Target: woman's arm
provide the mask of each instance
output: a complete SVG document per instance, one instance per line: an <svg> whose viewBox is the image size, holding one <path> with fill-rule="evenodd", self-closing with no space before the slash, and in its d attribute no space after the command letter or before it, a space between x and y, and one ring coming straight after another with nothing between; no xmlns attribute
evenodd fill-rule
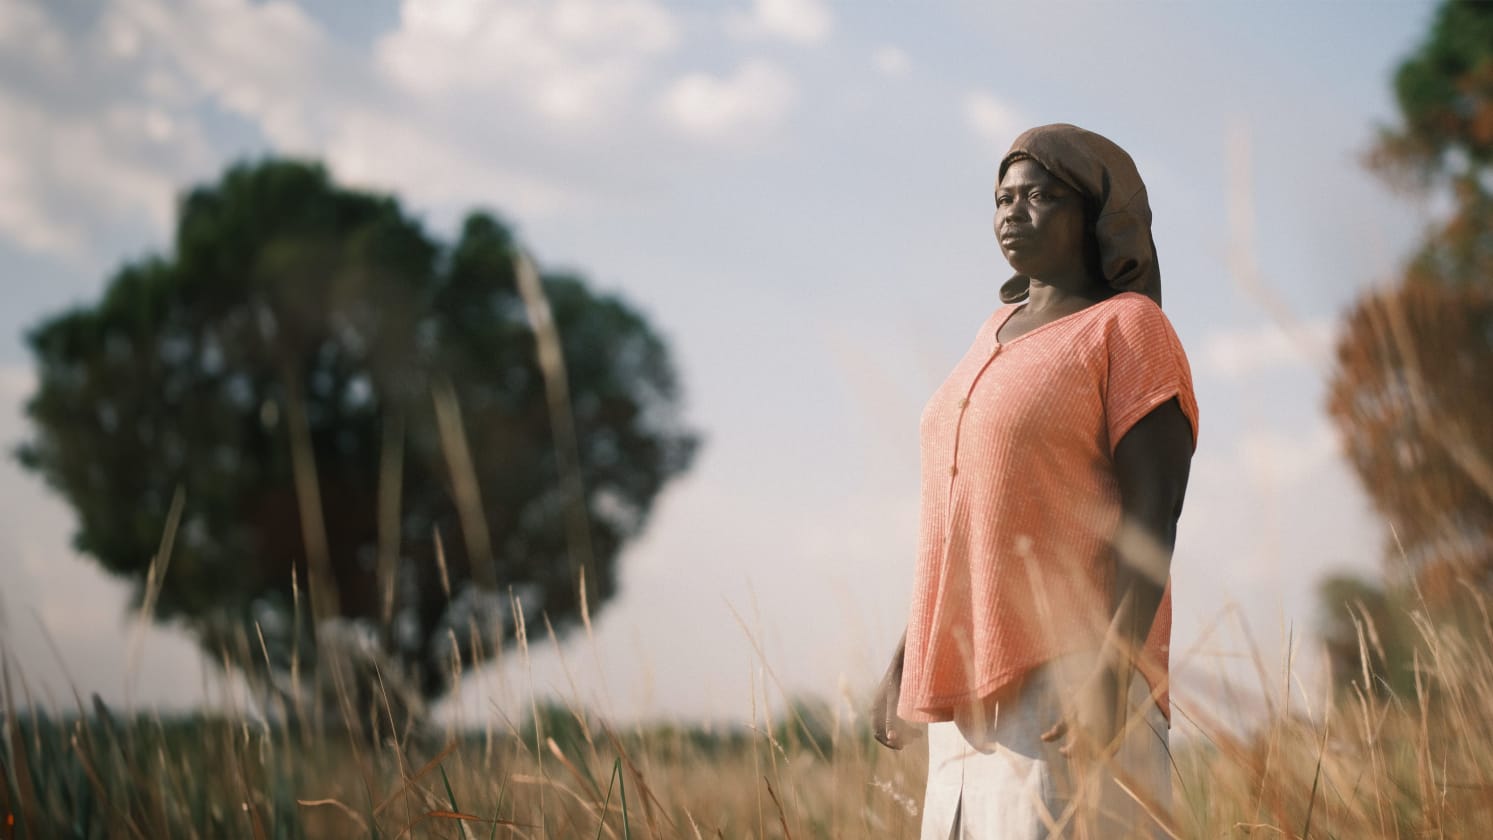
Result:
<svg viewBox="0 0 1493 840"><path fill-rule="evenodd" d="M1176 535L1176 525L1182 509L1194 446L1193 429L1174 398L1141 419L1121 440L1115 449L1115 463L1121 503L1122 521L1115 539L1116 571L1113 603L1115 611L1109 636L1109 664L1129 672L1150 631L1167 582Z"/></svg>
<svg viewBox="0 0 1493 840"><path fill-rule="evenodd" d="M1122 719L1136 659L1149 634L1167 583L1176 531L1188 479L1194 439L1192 427L1175 398L1159 406L1135 424L1117 444L1114 458L1123 519L1114 540L1116 566L1110 626L1095 673L1076 699L1073 709L1042 737L1055 741L1075 729L1068 724L1077 723L1081 733L1071 733L1089 741L1090 746L1102 748L1112 740ZM1074 745L1073 737L1063 746L1066 753Z"/></svg>

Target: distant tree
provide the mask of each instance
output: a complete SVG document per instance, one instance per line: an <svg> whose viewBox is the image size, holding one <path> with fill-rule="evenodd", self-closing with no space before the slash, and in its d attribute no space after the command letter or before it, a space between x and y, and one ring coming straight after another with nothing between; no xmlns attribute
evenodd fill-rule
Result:
<svg viewBox="0 0 1493 840"><path fill-rule="evenodd" d="M1318 584L1318 597L1321 607L1318 628L1332 671L1334 684L1345 693L1360 691L1373 694L1392 693L1401 697L1413 696L1415 689L1415 654L1424 645L1410 615L1415 601L1413 590L1403 585L1385 586L1382 581L1354 575L1330 575Z"/></svg>
<svg viewBox="0 0 1493 840"><path fill-rule="evenodd" d="M1347 453L1371 499L1392 528L1390 555L1397 569L1413 574L1433 603L1455 592L1460 579L1468 579L1493 592L1493 284L1456 286L1413 279L1394 288L1365 295L1349 313L1340 336L1328 412L1344 432Z"/></svg>
<svg viewBox="0 0 1493 840"><path fill-rule="evenodd" d="M1430 598L1451 593L1462 580L1493 591L1493 4L1453 0L1440 5L1426 40L1400 65L1393 82L1401 120L1382 131L1368 162L1398 189L1440 197L1446 209L1394 287L1366 294L1348 315L1338 341L1328 407L1347 444L1349 457L1371 499L1393 529L1390 554Z"/></svg>
<svg viewBox="0 0 1493 840"><path fill-rule="evenodd" d="M1399 124L1382 128L1367 163L1391 185L1413 194L1435 194L1444 199L1447 211L1441 222L1429 231L1425 242L1406 272L1406 283L1493 287L1493 3L1449 0L1439 7L1426 41L1397 68L1393 87L1400 114Z"/></svg>
<svg viewBox="0 0 1493 840"><path fill-rule="evenodd" d="M618 553L643 527L661 488L689 466L698 441L679 420L679 385L666 345L640 313L615 296L594 293L574 274L547 274L526 289L512 233L488 215L472 214L450 247L435 241L391 197L341 188L317 164L271 160L230 168L219 183L190 191L181 205L173 252L130 262L117 271L99 301L47 319L29 333L40 385L27 407L35 432L18 450L19 460L59 491L78 517L75 546L129 581L156 618L189 628L213 658L225 657L283 695L295 694L291 671L315 669L331 638L366 657L362 681L408 686L416 698L435 698L453 686L456 651L467 661L513 638L512 593L531 620L543 614L561 631L581 618L580 570L593 612L616 591ZM151 581L152 561L179 491L184 500L165 572ZM534 325L558 332L558 354L546 355Z"/></svg>

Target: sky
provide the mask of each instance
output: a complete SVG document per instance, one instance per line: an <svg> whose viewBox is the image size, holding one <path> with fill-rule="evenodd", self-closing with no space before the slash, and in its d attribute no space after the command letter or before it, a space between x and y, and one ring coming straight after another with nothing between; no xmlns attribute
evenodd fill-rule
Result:
<svg viewBox="0 0 1493 840"><path fill-rule="evenodd" d="M1386 532L1347 466L1322 404L1337 319L1362 292L1389 281L1429 221L1429 207L1388 191L1360 163L1378 127L1394 121L1390 74L1425 31L1434 7L1425 2L1102 2L666 0L103 0L85 5L9 0L0 9L0 441L8 451L28 433L21 407L35 382L23 332L51 312L97 299L115 266L169 247L177 195L236 160L274 153L320 158L343 183L393 192L442 237L471 209L487 208L511 223L544 267L574 269L640 308L669 340L686 388L686 415L706 441L693 470L666 490L643 536L622 555L621 594L598 614L593 637L534 647L468 679L439 713L458 722L518 713L530 692L572 697L616 718L739 722L791 694L832 697L848 715L883 668L905 621L917 535L917 417L992 308L1008 271L990 229L995 168L1012 138L1029 125L1068 121L1105 134L1133 154L1151 195L1167 311L1191 359L1200 407L1200 438L1173 564L1175 698L1205 707L1228 678L1313 697L1314 584L1327 572L1379 570ZM128 608L130 588L70 549L72 514L56 496L8 458L0 466L0 639L39 702L67 703L73 689L132 707L187 708L233 694L179 628L142 626Z"/></svg>

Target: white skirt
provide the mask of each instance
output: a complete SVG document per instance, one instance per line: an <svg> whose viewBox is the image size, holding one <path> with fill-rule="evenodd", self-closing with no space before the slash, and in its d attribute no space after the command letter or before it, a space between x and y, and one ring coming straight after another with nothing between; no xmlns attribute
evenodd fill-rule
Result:
<svg viewBox="0 0 1493 840"><path fill-rule="evenodd" d="M1123 743L1108 767L1084 785L1075 781L1057 744L1042 741L1040 736L1058 720L1063 687L1075 685L1093 663L1093 654L1073 654L1038 667L1008 694L957 709L955 721L928 726L929 766L921 835L922 840L1049 840L1053 838L1163 838L1167 834L1115 780L1116 774L1152 804L1169 813L1171 802L1171 768L1168 750L1168 723L1152 699L1146 681L1136 674L1130 687L1131 711ZM1078 826L1087 817L1096 830L1084 832Z"/></svg>

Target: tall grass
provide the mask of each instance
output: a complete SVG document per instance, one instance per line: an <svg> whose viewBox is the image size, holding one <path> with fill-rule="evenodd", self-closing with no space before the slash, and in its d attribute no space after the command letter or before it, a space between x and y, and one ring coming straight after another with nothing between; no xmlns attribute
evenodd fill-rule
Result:
<svg viewBox="0 0 1493 840"><path fill-rule="evenodd" d="M0 838L342 838L855 838L916 837L926 758L921 745L896 753L877 746L858 703L795 702L764 689L750 724L720 730L664 724L619 726L572 701L524 697L529 712L519 721L494 712L475 725L444 730L410 725L396 675L338 649L320 511L314 463L305 434L293 437L311 584L309 606L319 628L317 673L292 672L291 679L312 681L313 709L233 709L211 716L119 715L95 697L66 709L42 707L6 658L0 674ZM1417 631L1414 691L1397 693L1369 669L1338 680L1346 692L1315 707L1276 701L1263 721L1246 729L1184 694L1173 696L1174 718L1195 735L1174 746L1173 802L1163 821L1180 837L1493 837L1493 628L1483 601L1479 607L1474 622L1438 624L1424 608L1410 614ZM484 543L479 490L461 465L468 458L453 395L438 388L436 398L468 542ZM169 563L179 497L146 584L146 613ZM466 652L452 641L453 674L494 664L478 644ZM1360 661L1384 661L1374 626L1360 620ZM495 637L515 639L519 657L530 653L522 608ZM580 521L572 530L583 605L588 554ZM568 397L552 353L546 372L557 414ZM349 684L368 666L375 671L371 698L354 693ZM398 496L382 495L380 518L396 520ZM397 476L399 454L392 449L382 474ZM261 648L246 629L238 644L249 651ZM572 472L562 478L578 499L580 478ZM229 674L248 657L223 656ZM1264 696L1283 693L1261 677ZM540 341L554 342L553 330L538 329ZM304 425L292 403L292 431ZM396 525L379 531L393 541Z"/></svg>
<svg viewBox="0 0 1493 840"><path fill-rule="evenodd" d="M716 730L661 724L619 728L577 706L531 698L533 711L520 722L505 725L495 712L481 727L443 731L422 727L369 744L359 720L276 724L249 712L164 718L145 714L123 720L97 698L64 711L16 700L24 681L7 669L0 749L0 812L8 818L0 837L264 837L268 838L397 837L845 837L908 836L915 833L920 762L916 756L893 754L876 745L860 721L834 716L829 706L807 703L778 719Z"/></svg>
<svg viewBox="0 0 1493 840"><path fill-rule="evenodd" d="M164 719L150 714L122 719L97 698L64 712L25 702L23 679L5 668L0 800L4 837L399 838L916 837L925 757L918 746L894 753L874 744L865 721L847 705L803 703L750 725L716 731L663 724L619 727L573 704L536 701L524 721L504 726L495 713L482 727L448 731L414 730L368 744L354 722L330 720L320 727L275 724L248 712ZM1493 816L1493 636L1416 617L1421 634L1414 694L1395 695L1369 670L1355 676L1338 702L1288 713L1285 702L1259 726L1244 733L1177 698L1174 713L1198 734L1176 746L1172 823L1181 837L1484 837ZM1364 662L1370 661L1372 628L1363 627Z"/></svg>

